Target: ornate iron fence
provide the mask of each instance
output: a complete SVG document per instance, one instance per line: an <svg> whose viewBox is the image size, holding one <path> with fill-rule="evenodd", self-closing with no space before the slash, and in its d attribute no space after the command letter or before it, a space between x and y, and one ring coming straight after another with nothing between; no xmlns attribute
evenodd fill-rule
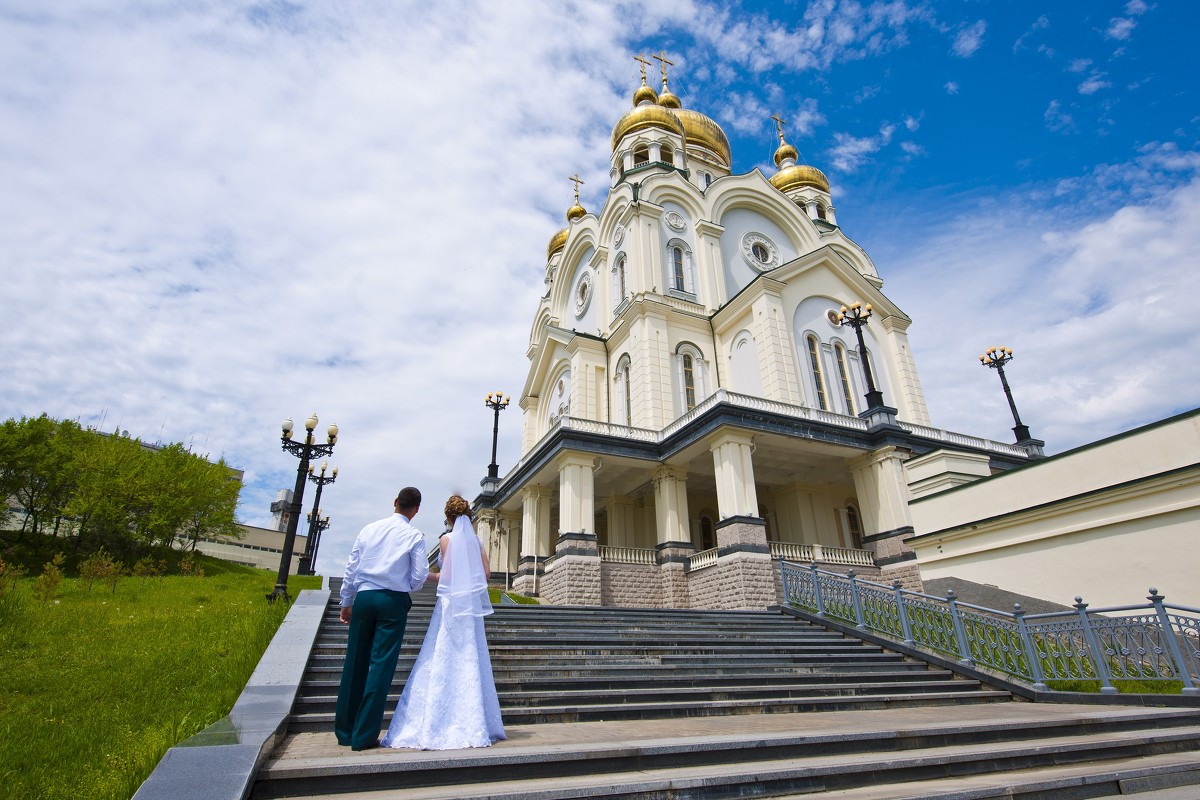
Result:
<svg viewBox="0 0 1200 800"><path fill-rule="evenodd" d="M781 574L786 603L825 616L849 622L861 629L958 657L961 664L987 666L1026 681L1042 691L1050 680L1099 680L1102 694L1117 693L1112 681L1122 679L1162 679L1182 681L1184 695L1200 695L1200 609L1167 604L1153 587L1146 604L1092 609L1077 596L1073 611L1026 615L1018 603L1012 614L959 601L952 590L943 598L902 589L898 581L890 586L857 579L852 569L845 575L782 561Z"/></svg>

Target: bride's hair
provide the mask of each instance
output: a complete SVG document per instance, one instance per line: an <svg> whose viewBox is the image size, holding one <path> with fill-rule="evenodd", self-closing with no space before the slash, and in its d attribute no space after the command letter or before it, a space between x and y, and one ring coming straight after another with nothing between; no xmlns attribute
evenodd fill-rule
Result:
<svg viewBox="0 0 1200 800"><path fill-rule="evenodd" d="M464 515L470 518L470 505L466 499L458 495L452 495L447 501L444 509L447 522L453 524L457 517Z"/></svg>

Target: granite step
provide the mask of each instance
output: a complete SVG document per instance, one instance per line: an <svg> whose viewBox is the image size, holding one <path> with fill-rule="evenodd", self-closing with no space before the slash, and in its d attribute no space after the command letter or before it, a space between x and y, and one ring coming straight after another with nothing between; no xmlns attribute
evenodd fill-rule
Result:
<svg viewBox="0 0 1200 800"><path fill-rule="evenodd" d="M1086 775L1099 776L1110 762L1163 757L1159 769L1200 770L1200 710L1051 710L1051 719L1043 719L1043 710L1011 708L993 720L976 711L971 722L940 720L927 709L912 723L896 708L859 715L838 714L826 732L806 734L802 715L779 718L796 724L794 732L756 733L743 722L735 734L641 740L586 741L569 726L551 726L566 733L563 744L548 736L542 744L523 746L506 741L487 749L423 753L415 751L373 751L356 758L305 759L282 756L264 767L253 797L325 796L353 790L361 798L435 798L468 796L498 798L621 797L625 798L782 796L815 792L845 792L865 787L888 791L909 782L947 781L963 776L995 776L1086 763ZM894 795L865 793L844 798L890 797ZM1087 797L1104 795L1068 794L1047 797ZM894 797L927 797L919 791ZM520 737L519 725L512 725L510 735ZM344 771L345 764L354 764L352 774ZM596 731L620 730L601 725Z"/></svg>

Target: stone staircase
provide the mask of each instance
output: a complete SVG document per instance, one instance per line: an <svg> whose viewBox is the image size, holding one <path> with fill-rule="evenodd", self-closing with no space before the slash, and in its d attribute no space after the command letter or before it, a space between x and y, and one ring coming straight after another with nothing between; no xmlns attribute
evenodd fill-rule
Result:
<svg viewBox="0 0 1200 800"><path fill-rule="evenodd" d="M289 721L287 738L259 773L253 797L431 798L563 798L568 797L709 798L785 796L821 792L839 798L1109 797L1141 787L1147 800L1177 784L1199 799L1200 708L1155 709L1024 703L1003 691L778 613L500 606L486 622L494 673L509 740L486 749L436 752L398 751L351 752L332 741L332 718L346 631L337 621L335 589ZM433 595L416 595L388 710L389 716L428 625Z"/></svg>

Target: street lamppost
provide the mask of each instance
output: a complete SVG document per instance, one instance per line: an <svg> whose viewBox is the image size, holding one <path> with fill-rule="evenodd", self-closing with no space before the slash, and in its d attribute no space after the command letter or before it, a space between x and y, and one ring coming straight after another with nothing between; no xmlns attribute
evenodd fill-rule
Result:
<svg viewBox="0 0 1200 800"><path fill-rule="evenodd" d="M266 596L271 603L282 597L286 603L291 600L286 588L301 510L305 480L310 460L331 455L337 439L338 429L336 424L329 425L327 431L327 444L319 444L314 441L313 433L319 421L315 412L305 420L306 435L304 442L293 441L293 421L289 418L283 422L281 441L283 449L300 459L297 475L276 585L272 593Z"/></svg>
<svg viewBox="0 0 1200 800"><path fill-rule="evenodd" d="M858 350L865 375L868 390L865 396L868 410L884 406L883 395L875 386L861 328L866 325L873 312L871 304L864 305L857 301L848 306L841 306L837 319L840 325L844 326L848 325L854 328L858 344Z"/></svg>
<svg viewBox="0 0 1200 800"><path fill-rule="evenodd" d="M1003 367L1013 359L1013 350L1004 346L988 348L979 358L982 365L997 370L1015 423L1013 430L1018 444L1030 441L1032 438L1028 427L1021 422Z"/></svg>
<svg viewBox="0 0 1200 800"><path fill-rule="evenodd" d="M309 527L305 553L301 557L298 569L299 574L314 575L313 566L315 562L316 524L319 519L320 500L324 485L331 484L336 480L338 473L338 468L334 467L330 476L325 476L328 466L327 462L322 462L319 474L313 465L308 466L308 480L316 484L317 488L312 511L309 515Z"/></svg>
<svg viewBox="0 0 1200 800"><path fill-rule="evenodd" d="M510 398L498 392L488 394L485 400L485 406L491 408L494 412L494 419L492 453L491 462L488 467L488 479L498 480L497 446L498 432L498 422L499 412L509 406Z"/></svg>
<svg viewBox="0 0 1200 800"><path fill-rule="evenodd" d="M314 574L311 565L315 565L316 559L318 554L321 536L330 527L330 515L321 516L321 510L315 507L316 519L314 520L313 512L309 513L308 518L311 526L310 539L308 547L309 554L311 559L310 564L310 574Z"/></svg>

